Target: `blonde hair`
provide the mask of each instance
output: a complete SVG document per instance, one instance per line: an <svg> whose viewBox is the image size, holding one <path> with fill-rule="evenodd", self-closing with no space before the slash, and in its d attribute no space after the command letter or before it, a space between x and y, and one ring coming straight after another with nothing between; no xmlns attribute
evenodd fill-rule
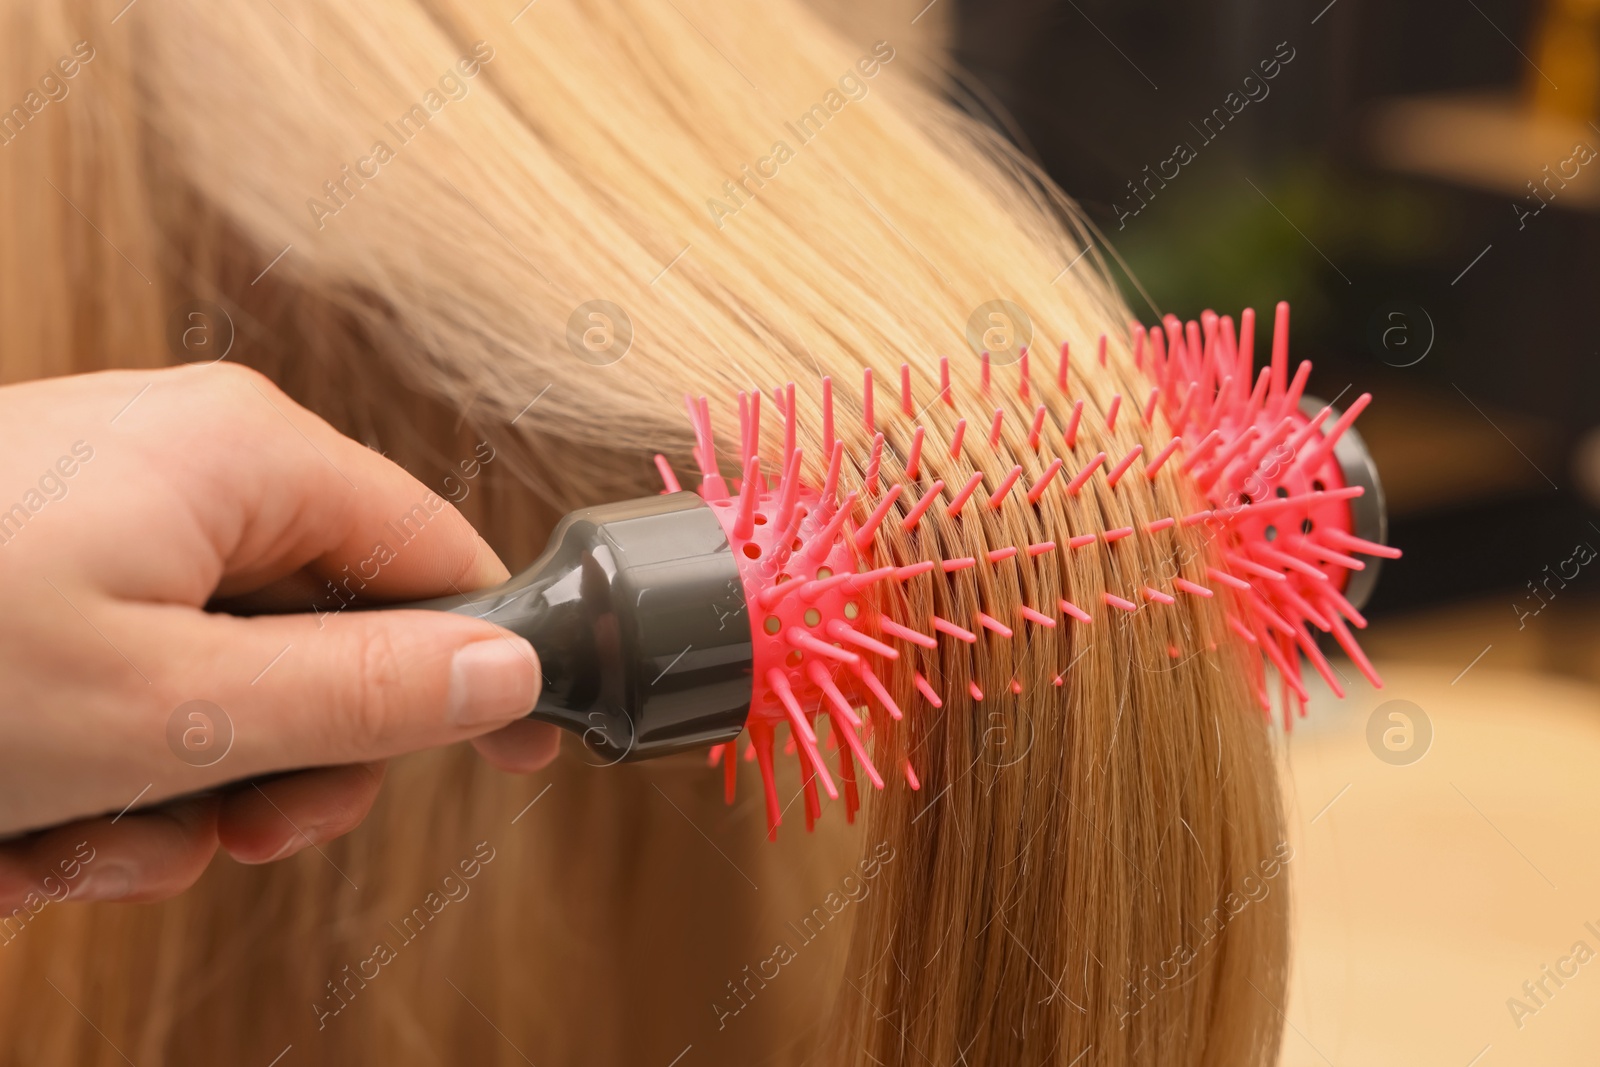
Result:
<svg viewBox="0 0 1600 1067"><path fill-rule="evenodd" d="M268 370L296 397L430 479L481 437L501 455L464 509L513 567L526 562L564 508L652 491L648 451L688 454L682 393L706 394L726 422L736 392L909 365L917 383L915 421L883 404L884 476L901 477L914 423L947 441L956 418L1004 407L1002 437L972 436L963 464L925 450L925 476L960 485L975 463L993 485L1017 462L1035 479L1058 454L1073 468L1097 451L1165 441L1161 419L1105 421L1113 396L1143 396L1102 257L1062 193L991 133L959 117L930 94L893 39L851 45L792 2L539 0L517 12L461 1L3 5L13 59L7 70L44 70L79 39L92 43L71 93L0 146L0 208L17 238L0 247L0 373L8 380L105 366L153 366L180 353L168 347L167 312L188 298L213 301L236 331L231 355ZM267 1062L287 1044L297 1062L667 1063L691 1046L699 1062L1265 1064L1275 1056L1287 965L1283 830L1267 732L1217 605L1188 598L1176 605L911 656L947 698L879 733L881 766L916 765L922 789L894 782L853 829L829 813L810 838L788 822L775 847L761 834L759 788L726 809L700 758L594 771L573 752L547 777L511 780L445 751L399 761L377 809L360 831L269 869L222 863L178 900L147 906L54 907L0 950L0 1030L12 1036L15 1062ZM887 523L876 549L900 561L1066 537L1183 513L1191 492L1171 466L975 519L931 512L916 537ZM1061 598L1095 601L1209 549L1195 530L912 587L920 611L953 604L964 616ZM1013 367L991 393L980 382L967 320L985 302L1003 298L1027 310L1035 351L1075 345L1071 396L1085 404L1077 461L1062 440L1066 402L1052 388L1046 445L1027 438ZM483 841L491 852L470 892L484 902L444 912L378 978L351 983L347 969ZM614 363L595 365L569 344L569 319L591 300L625 312L632 345ZM762 978L774 941L822 911L779 978ZM798 439L819 479L819 408L802 384ZM857 419L837 431L859 465L870 436ZM939 355L951 355L953 405L935 401ZM910 670L895 670L891 688L911 707ZM830 905L848 874L866 889Z"/></svg>

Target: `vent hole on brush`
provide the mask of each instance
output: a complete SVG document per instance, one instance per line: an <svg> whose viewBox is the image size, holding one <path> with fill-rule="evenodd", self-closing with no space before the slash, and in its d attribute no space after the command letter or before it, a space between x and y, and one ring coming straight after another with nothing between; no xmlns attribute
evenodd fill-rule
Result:
<svg viewBox="0 0 1600 1067"><path fill-rule="evenodd" d="M763 525L767 523L768 519L764 514L756 513L753 520L756 525Z"/></svg>
<svg viewBox="0 0 1600 1067"><path fill-rule="evenodd" d="M1325 491L1326 487L1324 481L1320 479L1317 479L1312 481L1312 490L1319 492Z"/></svg>
<svg viewBox="0 0 1600 1067"><path fill-rule="evenodd" d="M1278 486L1275 491L1275 495L1279 498L1285 498L1290 495L1287 489L1282 486Z"/></svg>
<svg viewBox="0 0 1600 1067"><path fill-rule="evenodd" d="M1264 534L1265 538L1268 542L1273 542L1276 540L1278 531L1275 525L1270 525L1266 527Z"/></svg>
<svg viewBox="0 0 1600 1067"><path fill-rule="evenodd" d="M1308 518L1301 521L1301 530L1302 534L1309 535L1314 528L1314 524L1312 520Z"/></svg>
<svg viewBox="0 0 1600 1067"><path fill-rule="evenodd" d="M753 542L747 542L743 548L743 553L747 558L754 559L758 559L761 554L761 550L760 546Z"/></svg>

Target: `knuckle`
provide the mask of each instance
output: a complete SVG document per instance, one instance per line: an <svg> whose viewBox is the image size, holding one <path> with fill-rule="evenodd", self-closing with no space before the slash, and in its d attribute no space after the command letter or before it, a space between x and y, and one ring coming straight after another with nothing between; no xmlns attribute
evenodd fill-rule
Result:
<svg viewBox="0 0 1600 1067"><path fill-rule="evenodd" d="M397 731L405 697L404 659L392 636L380 627L366 627L356 639L354 657L356 669L349 674L354 684L339 711L344 744L358 755L383 751Z"/></svg>

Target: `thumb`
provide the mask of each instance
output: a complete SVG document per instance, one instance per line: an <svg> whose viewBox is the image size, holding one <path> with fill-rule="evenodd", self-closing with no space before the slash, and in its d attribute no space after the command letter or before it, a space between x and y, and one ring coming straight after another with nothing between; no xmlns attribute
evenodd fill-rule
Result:
<svg viewBox="0 0 1600 1067"><path fill-rule="evenodd" d="M485 621L442 612L394 609L293 616L191 616L189 623L199 632L188 637L202 667L188 677L210 684L210 693L194 694L219 704L232 724L232 750L215 767L217 781L285 769L375 761L476 736L528 715L539 698L541 674L536 654L526 639Z"/></svg>

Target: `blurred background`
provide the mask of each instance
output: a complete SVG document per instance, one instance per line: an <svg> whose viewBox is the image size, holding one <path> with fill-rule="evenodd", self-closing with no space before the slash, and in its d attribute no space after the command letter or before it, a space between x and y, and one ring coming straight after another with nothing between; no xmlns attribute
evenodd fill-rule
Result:
<svg viewBox="0 0 1600 1067"><path fill-rule="evenodd" d="M968 0L949 13L957 101L1007 134L1072 194L1125 266L1124 292L1142 317L1293 304L1293 354L1315 361L1310 391L1325 399L1375 394L1359 424L1386 483L1391 541L1407 555L1384 569L1363 641L1389 682L1380 693L1354 680L1348 700L1323 699L1287 738L1288 795L1295 848L1296 964L1283 1053L1284 1064L1596 1064L1599 1053L1600 955L1600 687L1600 505L1600 343L1593 316L1600 285L1600 0L1223 0L1213 3L1106 0Z"/></svg>
<svg viewBox="0 0 1600 1067"><path fill-rule="evenodd" d="M1191 316L1207 306L1222 312L1288 299L1293 307L1293 352L1316 363L1311 390L1321 397L1376 395L1360 425L1384 475L1394 542L1409 558L1384 573L1370 615L1440 613L1440 626L1516 630L1484 658L1600 678L1600 578L1539 585L1585 540L1600 548L1600 344L1593 313L1600 286L1600 5L1594 0L1292 0L1242 0L1179 4L1149 0L987 0L960 5L951 34L964 106L1002 128L1073 194L1132 272L1123 279L1131 305Z"/></svg>

